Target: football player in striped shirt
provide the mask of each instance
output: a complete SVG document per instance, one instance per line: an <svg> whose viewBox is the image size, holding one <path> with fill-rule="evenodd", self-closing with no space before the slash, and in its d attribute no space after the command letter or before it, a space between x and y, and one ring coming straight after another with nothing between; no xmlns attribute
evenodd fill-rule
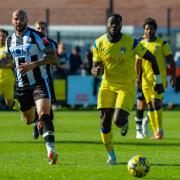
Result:
<svg viewBox="0 0 180 180"><path fill-rule="evenodd" d="M55 96L53 80L52 74L51 70L52 72L52 65L48 64L47 63L46 68L48 76L49 84L51 95L51 103L55 103L56 102L56 98ZM36 22L35 23L35 28L38 32L43 33L46 37L47 35L47 23L43 21L38 21ZM33 123L34 125L33 130L33 134L32 134L34 139L37 139L42 132L42 130L38 129L38 119ZM54 50L57 52L57 43L53 40L47 37L47 38L52 45ZM53 113L52 106L50 112L51 120L55 119L54 118L54 114ZM57 64L57 63L53 65L56 66L57 66Z"/></svg>
<svg viewBox="0 0 180 180"><path fill-rule="evenodd" d="M143 79L139 79L138 81L142 81L142 89L146 102L148 106L148 115L153 131L153 135L152 139L162 139L164 135L163 133L162 116L162 106L163 94L159 94L154 90L153 86L155 82L153 72L151 68L151 64L143 58L139 57L137 61L138 64L140 64L139 69L142 73L137 73L142 75L138 77ZM160 75L159 75L158 79L162 79L162 82L165 89L167 86L166 76L167 62L171 67L171 80L170 82L172 87L175 87L176 78L175 77L175 64L172 52L170 47L168 43L161 38L157 36L156 35L157 24L155 20L152 18L147 18L144 23L143 25L144 31L144 35L141 41L144 47L145 47L156 57L160 71ZM136 118L137 127L139 127L139 131L141 129L142 119L143 114L139 113L137 114L141 114L141 118L140 116ZM137 103L143 103L143 100L139 102Z"/></svg>
<svg viewBox="0 0 180 180"><path fill-rule="evenodd" d="M99 90L98 95L97 109L99 110L101 122L101 135L102 141L108 154L108 159L106 163L110 165L116 164L116 158L113 146L113 137L111 128L113 115L114 115L114 121L117 127L121 128L121 135L124 136L126 135L128 128L128 117L134 104L135 92L135 82L136 78L135 65L135 56L136 54L146 59L151 63L153 71L155 77L159 77L159 69L155 57L135 39L125 34L121 33L122 23L122 17L118 14L111 14L107 20L107 33L103 35L95 41L93 51L93 64L92 73L95 77L99 76L103 72L104 72L101 85ZM154 87L158 93L162 93L164 90L161 82L158 81Z"/></svg>
<svg viewBox="0 0 180 180"><path fill-rule="evenodd" d="M11 60L13 60L15 68L16 76L16 91L18 100L20 104L20 109L22 113L24 121L27 125L32 124L35 119L36 121L35 113L35 109L37 109L38 117L39 121L39 125L43 127L43 137L46 145L49 163L50 164L55 164L58 158L58 156L55 151L55 147L54 126L51 120L50 114L51 104L51 96L48 81L48 77L46 69L46 64L51 64L53 60L55 60L56 54L51 44L48 40L43 34L36 31L27 26L28 20L27 13L23 10L15 10L12 15L12 24L15 29L15 33L8 37L6 43L7 52L9 53L9 59L0 62L0 66L4 66Z"/></svg>

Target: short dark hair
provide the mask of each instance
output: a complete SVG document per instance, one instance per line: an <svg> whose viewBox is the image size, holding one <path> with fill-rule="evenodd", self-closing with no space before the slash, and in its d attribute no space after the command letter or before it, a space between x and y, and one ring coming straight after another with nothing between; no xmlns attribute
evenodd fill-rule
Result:
<svg viewBox="0 0 180 180"><path fill-rule="evenodd" d="M144 29L146 25L150 25L154 26L155 29L157 29L157 25L156 20L150 17L148 18L146 18L143 25L143 27Z"/></svg>
<svg viewBox="0 0 180 180"><path fill-rule="evenodd" d="M43 25L47 28L48 25L47 24L45 21L37 21L35 22L35 26L38 25Z"/></svg>
<svg viewBox="0 0 180 180"><path fill-rule="evenodd" d="M8 31L7 31L4 29L0 29L0 32L4 33L7 37L8 35Z"/></svg>
<svg viewBox="0 0 180 180"><path fill-rule="evenodd" d="M122 21L122 16L116 13L111 13L113 14L108 15L108 19L111 17L115 17L120 19L121 23Z"/></svg>

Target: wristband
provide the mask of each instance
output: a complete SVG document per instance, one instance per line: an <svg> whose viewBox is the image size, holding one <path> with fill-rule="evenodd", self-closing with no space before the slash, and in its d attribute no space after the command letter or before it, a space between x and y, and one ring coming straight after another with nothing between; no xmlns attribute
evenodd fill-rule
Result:
<svg viewBox="0 0 180 180"><path fill-rule="evenodd" d="M162 82L161 75L154 75L154 77L156 84L162 84Z"/></svg>

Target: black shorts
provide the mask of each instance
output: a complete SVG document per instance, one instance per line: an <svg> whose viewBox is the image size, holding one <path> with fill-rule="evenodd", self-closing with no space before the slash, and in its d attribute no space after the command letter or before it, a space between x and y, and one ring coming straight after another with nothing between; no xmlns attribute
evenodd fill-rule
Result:
<svg viewBox="0 0 180 180"><path fill-rule="evenodd" d="M35 101L39 99L45 98L46 99L51 99L50 89L49 88L48 84L47 82L47 86L45 82L39 82L41 83L37 83L30 87L26 88L17 87L16 90L17 94L17 98L20 104L20 110L23 111L23 112L28 110L32 108L31 107L35 106Z"/></svg>
<svg viewBox="0 0 180 180"><path fill-rule="evenodd" d="M137 99L140 100L145 100L144 94L143 94L142 90L138 89L137 90Z"/></svg>
<svg viewBox="0 0 180 180"><path fill-rule="evenodd" d="M54 89L54 85L52 76L48 74L48 82L50 90L51 96L51 102L54 103L56 102L55 92Z"/></svg>

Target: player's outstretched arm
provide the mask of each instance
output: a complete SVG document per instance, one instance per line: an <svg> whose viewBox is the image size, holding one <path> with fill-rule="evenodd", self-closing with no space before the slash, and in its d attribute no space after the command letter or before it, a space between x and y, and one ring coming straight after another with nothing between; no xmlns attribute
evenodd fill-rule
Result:
<svg viewBox="0 0 180 180"><path fill-rule="evenodd" d="M154 76L156 84L155 84L154 88L157 93L160 94L164 92L164 88L162 82L159 69L156 58L155 57L148 49L147 51L144 55L143 58L146 60L150 61L152 66L152 69L154 73Z"/></svg>
<svg viewBox="0 0 180 180"><path fill-rule="evenodd" d="M102 62L93 62L93 66L91 70L92 75L96 77L97 77L103 74L104 72L104 70Z"/></svg>
<svg viewBox="0 0 180 180"><path fill-rule="evenodd" d="M44 50L43 51L45 55L44 54L43 60L37 61L34 63L38 66L49 64L56 64L57 62L57 58L58 60L56 53L52 47L48 47L50 48L47 48Z"/></svg>

